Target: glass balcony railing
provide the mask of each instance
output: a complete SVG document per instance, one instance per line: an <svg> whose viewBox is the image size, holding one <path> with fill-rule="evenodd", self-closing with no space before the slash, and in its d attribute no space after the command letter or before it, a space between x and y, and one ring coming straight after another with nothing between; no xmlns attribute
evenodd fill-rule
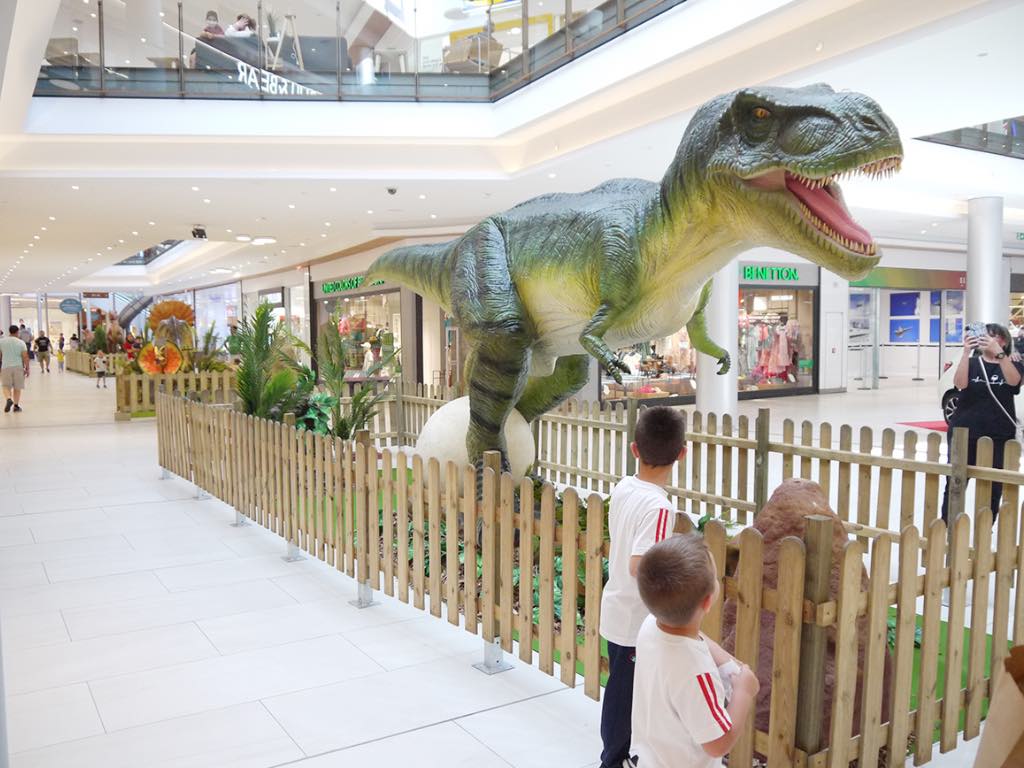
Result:
<svg viewBox="0 0 1024 768"><path fill-rule="evenodd" d="M685 0L340 0L258 0L252 3L176 0L62 0L37 81L35 95L299 100L494 101Z"/></svg>
<svg viewBox="0 0 1024 768"><path fill-rule="evenodd" d="M926 136L918 137L922 140L957 147L1024 159L1024 115L976 126L971 126Z"/></svg>

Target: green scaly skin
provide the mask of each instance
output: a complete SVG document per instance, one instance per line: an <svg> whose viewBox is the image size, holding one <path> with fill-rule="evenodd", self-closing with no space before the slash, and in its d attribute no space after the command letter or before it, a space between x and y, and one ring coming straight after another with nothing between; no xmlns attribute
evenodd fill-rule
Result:
<svg viewBox="0 0 1024 768"><path fill-rule="evenodd" d="M685 324L693 347L717 360L722 374L730 368L730 354L708 336L703 312L715 273L743 251L756 246L771 246L795 253L851 280L863 277L879 261L873 244L850 242L825 231L786 186L786 171L812 184L824 184L841 206L841 191L831 178L847 172L888 173L897 169L903 152L896 128L875 102L863 95L818 85L795 89L765 87L742 90L717 97L697 110L661 183L632 179L613 179L585 193L543 195L483 220L458 239L447 243L397 248L378 258L368 278L395 280L434 300L452 314L471 347L466 371L470 400L469 456L479 466L483 451L498 450L506 456L502 427L514 406L529 422L566 400L586 384L589 354L619 383L627 369L613 350L672 334Z"/></svg>

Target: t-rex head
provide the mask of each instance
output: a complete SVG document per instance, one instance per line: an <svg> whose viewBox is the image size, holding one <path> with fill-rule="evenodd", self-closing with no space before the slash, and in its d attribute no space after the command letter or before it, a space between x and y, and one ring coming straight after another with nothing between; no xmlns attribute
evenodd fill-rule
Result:
<svg viewBox="0 0 1024 768"><path fill-rule="evenodd" d="M858 92L836 92L826 84L795 88L767 87L749 88L720 96L699 108L689 124L665 183L673 188L681 182L682 202L689 210L700 210L713 222L733 229L739 239L754 245L769 245L797 254L849 279L861 279L880 260L872 236L851 218L836 179L846 174L889 175L900 168L902 147L896 127L875 101Z"/></svg>

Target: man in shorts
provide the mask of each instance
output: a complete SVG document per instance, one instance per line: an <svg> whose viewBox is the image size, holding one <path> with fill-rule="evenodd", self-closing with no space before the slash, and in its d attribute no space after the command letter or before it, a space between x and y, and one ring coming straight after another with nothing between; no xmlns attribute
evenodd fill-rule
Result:
<svg viewBox="0 0 1024 768"><path fill-rule="evenodd" d="M36 358L39 363L41 373L49 373L51 350L52 352L52 342L44 331L40 330L38 336L35 341Z"/></svg>
<svg viewBox="0 0 1024 768"><path fill-rule="evenodd" d="M24 342L19 339L19 326L11 325L7 336L0 338L0 382L5 400L4 412L21 412L20 402L21 392L24 388L25 379L30 375L28 350Z"/></svg>

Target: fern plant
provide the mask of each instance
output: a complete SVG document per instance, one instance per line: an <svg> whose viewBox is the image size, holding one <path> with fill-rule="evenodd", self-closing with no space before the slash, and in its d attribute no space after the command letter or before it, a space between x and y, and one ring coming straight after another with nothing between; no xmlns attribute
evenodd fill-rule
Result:
<svg viewBox="0 0 1024 768"><path fill-rule="evenodd" d="M285 413L293 411L309 390L298 386L304 369L290 355L291 338L287 330L275 323L270 304L262 303L255 310L253 315L240 322L236 333L240 359L236 373L236 389L243 412L257 417L280 421Z"/></svg>
<svg viewBox="0 0 1024 768"><path fill-rule="evenodd" d="M193 352L193 365L196 372L226 371L227 365L223 358L223 343L212 324L203 335L199 347Z"/></svg>

